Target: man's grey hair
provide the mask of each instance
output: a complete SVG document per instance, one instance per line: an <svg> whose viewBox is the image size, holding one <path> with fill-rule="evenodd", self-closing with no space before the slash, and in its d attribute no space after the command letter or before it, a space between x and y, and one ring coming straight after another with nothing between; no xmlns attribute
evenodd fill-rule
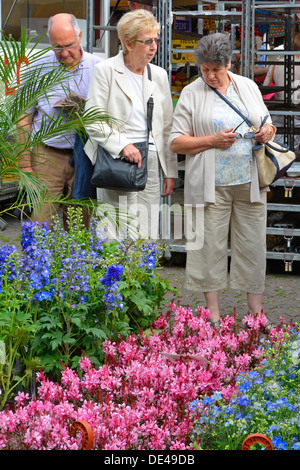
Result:
<svg viewBox="0 0 300 470"><path fill-rule="evenodd" d="M73 14L70 14L71 20L71 24L72 26L77 39L78 41L80 33L81 30L79 26L78 22L76 18ZM48 37L50 37L50 35L49 35L52 23L52 20L53 16L51 16L48 20Z"/></svg>
<svg viewBox="0 0 300 470"><path fill-rule="evenodd" d="M215 33L213 34L209 34L201 38L195 50L194 55L196 64L199 66L206 63L214 63L218 65L227 66L231 59L232 52L232 48L231 41L229 35L221 33Z"/></svg>

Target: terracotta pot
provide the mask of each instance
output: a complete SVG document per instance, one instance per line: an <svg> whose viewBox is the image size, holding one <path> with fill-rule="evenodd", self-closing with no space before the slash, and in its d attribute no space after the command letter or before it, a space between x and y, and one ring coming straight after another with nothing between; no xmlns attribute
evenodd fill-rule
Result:
<svg viewBox="0 0 300 470"><path fill-rule="evenodd" d="M266 448L266 450L273 450L273 446L270 440L267 436L258 433L254 433L247 436L244 440L242 446L242 450L249 450L252 445L256 443L258 443L263 444Z"/></svg>
<svg viewBox="0 0 300 470"><path fill-rule="evenodd" d="M72 424L70 428L70 434L72 438L75 435L78 430L82 433L83 437L83 440L82 445L80 450L89 450L92 448L94 439L92 427L91 426L87 421L83 420L78 420L73 423Z"/></svg>

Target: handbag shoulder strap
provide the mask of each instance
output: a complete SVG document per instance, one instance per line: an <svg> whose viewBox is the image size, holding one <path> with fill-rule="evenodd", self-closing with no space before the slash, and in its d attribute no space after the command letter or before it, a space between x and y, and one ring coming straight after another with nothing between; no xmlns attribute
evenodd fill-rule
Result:
<svg viewBox="0 0 300 470"><path fill-rule="evenodd" d="M151 95L147 103L147 122L149 133L152 129L152 119L154 103L152 95ZM149 64L147 64L148 78L150 81L152 80L151 69Z"/></svg>
<svg viewBox="0 0 300 470"><path fill-rule="evenodd" d="M236 112L240 115L242 119L246 122L249 127L252 127L252 123L245 117L241 111L237 108L221 93L216 89L212 87L211 87L216 94L222 99Z"/></svg>
<svg viewBox="0 0 300 470"><path fill-rule="evenodd" d="M253 125L243 114L240 110L233 105L227 98L216 89L212 87L209 88L212 88L215 92L215 93L229 105L234 111L238 113L247 124L250 127L254 126ZM263 119L261 124L261 128L263 126L266 121L268 117L268 115L266 115Z"/></svg>
<svg viewBox="0 0 300 470"><path fill-rule="evenodd" d="M147 63L147 70L148 74L148 78L151 82L152 78L151 69L149 63Z"/></svg>

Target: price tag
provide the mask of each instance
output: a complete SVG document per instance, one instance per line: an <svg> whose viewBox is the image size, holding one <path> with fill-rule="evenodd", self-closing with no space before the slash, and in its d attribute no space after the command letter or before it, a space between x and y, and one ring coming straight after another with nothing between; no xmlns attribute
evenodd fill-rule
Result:
<svg viewBox="0 0 300 470"><path fill-rule="evenodd" d="M291 272L292 270L292 262L285 262L285 272Z"/></svg>
<svg viewBox="0 0 300 470"><path fill-rule="evenodd" d="M285 188L285 190L284 197L289 198L293 197L292 196L292 188Z"/></svg>

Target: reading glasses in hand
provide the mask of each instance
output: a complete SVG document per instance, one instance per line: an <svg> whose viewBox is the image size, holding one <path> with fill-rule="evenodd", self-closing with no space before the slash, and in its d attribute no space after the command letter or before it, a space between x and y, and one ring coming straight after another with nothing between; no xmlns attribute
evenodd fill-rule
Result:
<svg viewBox="0 0 300 470"><path fill-rule="evenodd" d="M236 139L240 139L244 138L247 139L251 139L255 137L255 131L253 127L251 128L252 130L244 134L244 135L238 132L236 132L239 127L246 121L244 119L232 132L232 133L236 133Z"/></svg>
<svg viewBox="0 0 300 470"><path fill-rule="evenodd" d="M261 119L261 124L257 132L253 126L250 127L251 131L248 132L243 135L241 133L237 132L236 135L236 139L243 139L241 138L249 139L253 139L255 136L257 134L255 133L260 131L266 120L267 116L263 119ZM245 122L245 118L232 132L233 133L235 133L238 128Z"/></svg>

